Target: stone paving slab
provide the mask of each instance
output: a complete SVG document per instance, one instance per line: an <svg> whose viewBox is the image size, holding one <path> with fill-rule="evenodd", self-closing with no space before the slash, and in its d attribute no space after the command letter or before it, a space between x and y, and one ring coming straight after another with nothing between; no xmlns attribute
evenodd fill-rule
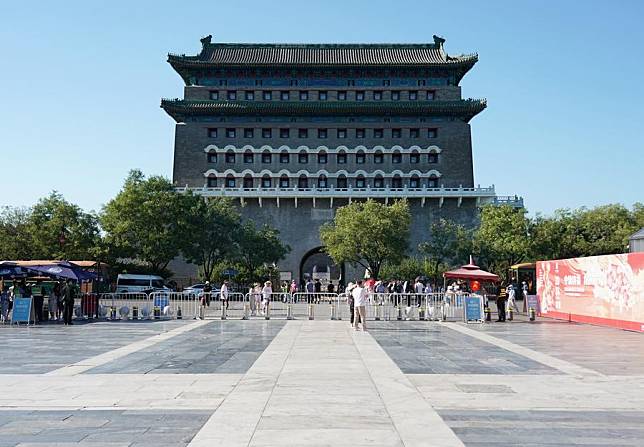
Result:
<svg viewBox="0 0 644 447"><path fill-rule="evenodd" d="M560 371L521 355L516 354L494 345L457 332L444 325L421 321L391 322L380 321L371 323L370 333L405 374L492 374L496 375L543 374L560 374Z"/></svg>
<svg viewBox="0 0 644 447"><path fill-rule="evenodd" d="M440 415L467 446L519 446L550 447L554 445L579 446L625 446L632 447L644 445L644 412L606 411L515 411L509 410L485 411L441 410Z"/></svg>
<svg viewBox="0 0 644 447"><path fill-rule="evenodd" d="M149 411L97 410L51 411L0 411L0 446L64 447L99 446L141 446L174 447L187 445L209 417L210 412L190 410L180 411L167 410L162 412Z"/></svg>
<svg viewBox="0 0 644 447"><path fill-rule="evenodd" d="M607 375L644 375L644 334L616 329L568 322L543 318L538 320L534 323L523 321L477 325L467 325L470 329L479 331L546 354Z"/></svg>
<svg viewBox="0 0 644 447"><path fill-rule="evenodd" d="M65 326L61 324L48 324L27 327L23 326L19 327L0 324L0 374L40 374L52 371L93 356L99 355L149 337L189 324L192 320L169 320L159 321L98 322Z"/></svg>
<svg viewBox="0 0 644 447"><path fill-rule="evenodd" d="M228 320L226 321L210 321L204 326L174 337L143 350L135 352L108 363L88 370L86 374L242 374L246 372L286 323L286 320L272 320L242 321Z"/></svg>

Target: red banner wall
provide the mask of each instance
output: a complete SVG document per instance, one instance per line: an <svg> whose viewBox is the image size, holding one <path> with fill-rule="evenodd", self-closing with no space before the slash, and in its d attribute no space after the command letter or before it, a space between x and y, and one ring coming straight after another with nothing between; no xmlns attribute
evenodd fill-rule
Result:
<svg viewBox="0 0 644 447"><path fill-rule="evenodd" d="M537 262L537 288L542 315L551 317L640 331L644 331L644 253L631 253L629 254L611 255Z"/></svg>

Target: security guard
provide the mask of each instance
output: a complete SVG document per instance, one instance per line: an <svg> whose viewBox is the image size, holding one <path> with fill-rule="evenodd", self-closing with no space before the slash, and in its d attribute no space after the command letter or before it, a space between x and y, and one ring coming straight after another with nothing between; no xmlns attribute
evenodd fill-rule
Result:
<svg viewBox="0 0 644 447"><path fill-rule="evenodd" d="M501 288L501 289L496 301L497 306L498 318L497 322L506 322L506 300L507 296L506 292L506 288ZM512 286L507 286L510 287Z"/></svg>

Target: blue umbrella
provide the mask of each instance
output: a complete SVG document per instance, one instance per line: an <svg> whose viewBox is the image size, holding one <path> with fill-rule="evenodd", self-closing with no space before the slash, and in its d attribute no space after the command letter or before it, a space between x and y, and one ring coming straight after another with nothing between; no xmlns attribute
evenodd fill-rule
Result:
<svg viewBox="0 0 644 447"><path fill-rule="evenodd" d="M28 270L58 278L71 279L77 281L96 280L97 275L82 270L77 266L68 262L62 261L56 264L46 265L36 265L27 267Z"/></svg>
<svg viewBox="0 0 644 447"><path fill-rule="evenodd" d="M21 267L9 265L0 265L0 278L21 277L27 276L27 272L23 269Z"/></svg>

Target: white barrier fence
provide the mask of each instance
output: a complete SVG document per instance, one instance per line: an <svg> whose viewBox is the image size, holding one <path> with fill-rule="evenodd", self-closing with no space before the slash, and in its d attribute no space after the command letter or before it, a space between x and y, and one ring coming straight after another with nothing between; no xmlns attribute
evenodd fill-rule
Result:
<svg viewBox="0 0 644 447"><path fill-rule="evenodd" d="M229 292L227 300L221 300L219 294L201 295L177 292L148 293L130 293L86 294L76 300L74 315L78 318L106 318L110 320L173 319L194 319L199 318L220 319L252 319L257 318L294 319L351 320L350 301L346 293L297 293L273 292L267 298L260 292L241 293ZM421 294L409 293L371 293L368 298L367 311L367 319L387 321L398 320L463 320L465 299L468 294L442 293Z"/></svg>

